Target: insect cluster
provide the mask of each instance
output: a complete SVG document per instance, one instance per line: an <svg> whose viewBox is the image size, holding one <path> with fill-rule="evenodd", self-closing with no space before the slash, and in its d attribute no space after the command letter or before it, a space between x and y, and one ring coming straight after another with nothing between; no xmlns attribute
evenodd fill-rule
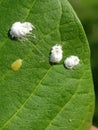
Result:
<svg viewBox="0 0 98 130"><path fill-rule="evenodd" d="M62 47L61 45L56 45L51 48L50 58L50 62L53 63L58 63L62 60L63 56L63 52ZM80 60L77 56L72 55L72 56L66 58L64 62L64 66L69 69L71 69L77 65L79 64Z"/></svg>
<svg viewBox="0 0 98 130"><path fill-rule="evenodd" d="M14 25L13 23L10 29L10 34L12 38L20 39L21 38L25 37L27 35L31 34L31 32L35 27L29 22L22 22L24 23L19 22L15 22ZM50 56L49 61L50 59L50 63L55 63L55 64L60 62L61 61L63 57L63 53L62 46L57 44L55 45L51 48ZM78 65L80 61L80 59L76 56L73 55L68 57L64 60L64 65L67 69L71 69ZM19 60L14 61L11 66L12 70L15 71L19 70L22 65L22 59L17 59Z"/></svg>

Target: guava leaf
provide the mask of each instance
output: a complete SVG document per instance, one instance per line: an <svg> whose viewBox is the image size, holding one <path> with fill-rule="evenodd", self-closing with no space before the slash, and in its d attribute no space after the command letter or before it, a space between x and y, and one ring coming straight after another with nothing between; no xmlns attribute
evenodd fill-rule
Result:
<svg viewBox="0 0 98 130"><path fill-rule="evenodd" d="M94 106L94 95L92 79L90 64L90 52L88 42L81 24L75 13L67 0L15 0L1 0L0 3L0 130L89 130L92 123L92 119ZM31 22L35 27L32 33L32 37L28 38L28 40L23 41L13 40L8 37L8 31L13 23L17 21L23 22L27 21ZM63 57L62 61L58 64L52 65L49 62L49 56L51 48L54 44L58 44L62 45L63 51ZM80 64L73 69L69 70L64 67L64 61L66 57L71 55L77 55L80 59ZM23 59L23 63L21 68L15 73L11 68L11 64L18 59ZM35 34L36 38L33 38L33 34Z"/></svg>

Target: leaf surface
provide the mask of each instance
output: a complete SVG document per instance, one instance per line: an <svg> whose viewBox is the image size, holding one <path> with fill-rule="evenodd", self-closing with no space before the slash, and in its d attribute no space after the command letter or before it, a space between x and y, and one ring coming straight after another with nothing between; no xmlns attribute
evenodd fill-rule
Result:
<svg viewBox="0 0 98 130"><path fill-rule="evenodd" d="M90 53L88 43L84 31L80 22L69 3L67 0L9 0L5 1L1 0L0 3L0 61L0 130L89 130L92 122L92 118L94 105L94 96L92 78L90 66ZM8 37L7 33L11 26L16 21L24 22L27 21L31 22L36 28L33 32L36 36L36 39L31 38L23 42L19 41L12 40ZM62 45L63 51L63 60L58 64L52 66L49 62L49 55L51 48L54 44L58 44ZM80 59L80 63L78 66L71 70L66 69L63 64L66 57L71 55L77 55ZM21 68L17 72L11 71L11 64L18 59L23 59L23 63Z"/></svg>

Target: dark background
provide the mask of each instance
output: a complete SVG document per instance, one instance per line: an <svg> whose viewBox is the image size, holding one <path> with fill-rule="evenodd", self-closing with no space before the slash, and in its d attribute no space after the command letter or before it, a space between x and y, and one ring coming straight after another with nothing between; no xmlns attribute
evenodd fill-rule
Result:
<svg viewBox="0 0 98 130"><path fill-rule="evenodd" d="M94 86L96 98L95 109L94 117L93 122L94 125L98 126L98 0L69 0L69 1L73 7L81 21L87 36L89 43L91 51L91 63L93 78L94 82Z"/></svg>

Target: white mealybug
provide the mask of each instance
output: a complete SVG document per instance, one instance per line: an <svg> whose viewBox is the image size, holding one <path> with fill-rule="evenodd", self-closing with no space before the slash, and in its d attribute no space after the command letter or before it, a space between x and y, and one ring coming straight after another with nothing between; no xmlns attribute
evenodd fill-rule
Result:
<svg viewBox="0 0 98 130"><path fill-rule="evenodd" d="M64 62L65 67L69 69L71 69L75 66L79 64L80 60L78 57L73 55L74 56L67 57Z"/></svg>
<svg viewBox="0 0 98 130"><path fill-rule="evenodd" d="M22 65L22 61L24 61L22 59L18 59L12 63L11 66L12 70L15 71L19 70Z"/></svg>
<svg viewBox="0 0 98 130"><path fill-rule="evenodd" d="M60 45L56 45L52 47L50 55L50 62L53 63L59 63L62 59L63 55L62 46Z"/></svg>
<svg viewBox="0 0 98 130"><path fill-rule="evenodd" d="M17 38L18 39L23 37L27 35L27 34L31 34L31 30L32 31L34 27L30 22L26 22L22 23L20 22L16 22L13 24L12 25L11 29L10 27L10 32L9 32L12 38Z"/></svg>

